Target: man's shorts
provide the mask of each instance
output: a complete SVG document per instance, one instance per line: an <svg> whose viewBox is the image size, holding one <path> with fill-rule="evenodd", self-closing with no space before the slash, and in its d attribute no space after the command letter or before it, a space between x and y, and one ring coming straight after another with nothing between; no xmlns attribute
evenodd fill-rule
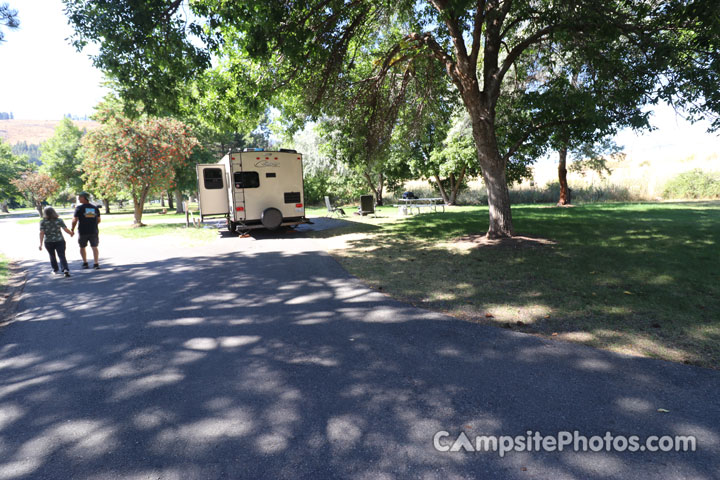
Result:
<svg viewBox="0 0 720 480"><path fill-rule="evenodd" d="M98 234L90 234L86 235L79 235L78 241L80 248L85 248L89 242L91 247L98 247L99 241Z"/></svg>

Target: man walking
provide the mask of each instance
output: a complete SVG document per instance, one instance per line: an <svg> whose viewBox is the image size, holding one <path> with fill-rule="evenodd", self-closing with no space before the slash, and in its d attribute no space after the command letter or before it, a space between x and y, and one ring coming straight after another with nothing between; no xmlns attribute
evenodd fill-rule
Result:
<svg viewBox="0 0 720 480"><path fill-rule="evenodd" d="M75 227L79 223L78 234L80 251L83 262L82 269L89 269L86 253L86 248L89 241L93 254L94 262L93 269L99 269L99 257L98 246L99 242L98 233L98 225L101 221L99 208L89 202L89 194L85 192L78 193L78 202L80 203L75 210L72 225L71 232L75 233Z"/></svg>

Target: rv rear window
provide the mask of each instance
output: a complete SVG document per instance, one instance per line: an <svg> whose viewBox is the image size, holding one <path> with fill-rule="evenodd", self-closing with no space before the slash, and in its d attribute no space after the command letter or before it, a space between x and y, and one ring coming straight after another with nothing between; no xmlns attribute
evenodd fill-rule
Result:
<svg viewBox="0 0 720 480"><path fill-rule="evenodd" d="M300 203L301 201L301 197L300 192L285 192L284 195L284 201L286 204L291 203Z"/></svg>
<svg viewBox="0 0 720 480"><path fill-rule="evenodd" d="M259 188L259 176L257 172L234 172L234 180L235 188Z"/></svg>
<svg viewBox="0 0 720 480"><path fill-rule="evenodd" d="M223 177L221 168L207 168L203 172L204 189L223 189Z"/></svg>

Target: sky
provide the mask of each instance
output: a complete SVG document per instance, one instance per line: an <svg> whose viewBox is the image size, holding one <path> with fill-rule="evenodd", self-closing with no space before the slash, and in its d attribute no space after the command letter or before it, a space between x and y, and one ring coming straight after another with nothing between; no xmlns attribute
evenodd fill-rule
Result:
<svg viewBox="0 0 720 480"><path fill-rule="evenodd" d="M62 0L7 0L11 7L19 11L20 29L10 31L4 27L6 41L0 44L0 112L12 112L16 119L47 120L61 119L65 114L81 116L93 114L93 108L108 91L101 84L103 80L103 74L93 67L87 51L77 52L66 39L73 33L63 13ZM666 105L655 108L652 122L658 130L637 135L630 131L621 132L616 139L628 154L673 154L691 151L705 154L720 151L720 137L706 132L709 123L703 122L693 125L676 115L672 108Z"/></svg>
<svg viewBox="0 0 720 480"><path fill-rule="evenodd" d="M61 0L4 0L19 12L20 28L14 31L4 28L5 42L0 43L0 65L3 71L0 75L0 111L13 113L16 119L49 120L61 119L66 113L81 116L93 114L93 108L108 91L101 86L103 74L94 68L86 52L80 53L65 40L72 35L72 30L65 17Z"/></svg>

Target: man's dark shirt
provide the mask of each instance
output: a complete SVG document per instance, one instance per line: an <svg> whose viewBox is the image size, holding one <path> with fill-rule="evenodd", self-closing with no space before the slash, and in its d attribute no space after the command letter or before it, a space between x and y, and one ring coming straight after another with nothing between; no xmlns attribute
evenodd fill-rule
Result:
<svg viewBox="0 0 720 480"><path fill-rule="evenodd" d="M98 207L90 203L78 205L73 216L79 220L78 231L80 235L98 235L98 230L97 222L100 215L100 211Z"/></svg>

